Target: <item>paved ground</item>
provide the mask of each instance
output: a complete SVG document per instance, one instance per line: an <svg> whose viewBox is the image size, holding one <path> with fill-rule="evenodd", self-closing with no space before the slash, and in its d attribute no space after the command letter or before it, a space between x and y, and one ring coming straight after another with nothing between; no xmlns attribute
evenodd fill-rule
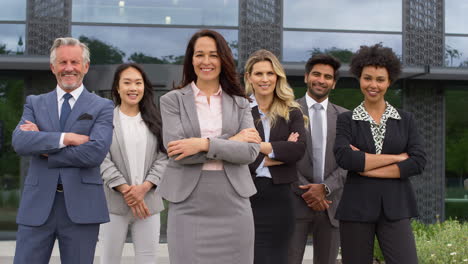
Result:
<svg viewBox="0 0 468 264"><path fill-rule="evenodd" d="M15 247L15 241L0 241L0 264L9 264L13 263L13 259ZM132 244L126 243L124 247L123 256L121 264L134 264L134 257ZM159 251L158 264L169 264L168 252L166 243L161 243L159 247ZM313 250L311 246L307 246L304 260L302 264L312 264L312 258ZM53 251L51 260L49 264L60 264L59 252L56 244ZM98 244L96 252L95 264L100 264L99 258L100 254L100 249Z"/></svg>

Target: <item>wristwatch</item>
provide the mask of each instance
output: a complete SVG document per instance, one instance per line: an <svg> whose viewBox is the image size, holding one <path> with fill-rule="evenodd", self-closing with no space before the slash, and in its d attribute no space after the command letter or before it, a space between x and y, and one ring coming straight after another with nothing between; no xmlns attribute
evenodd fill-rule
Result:
<svg viewBox="0 0 468 264"><path fill-rule="evenodd" d="M329 188L326 184L323 184L325 189L326 195L327 196L329 196L331 194L331 190Z"/></svg>

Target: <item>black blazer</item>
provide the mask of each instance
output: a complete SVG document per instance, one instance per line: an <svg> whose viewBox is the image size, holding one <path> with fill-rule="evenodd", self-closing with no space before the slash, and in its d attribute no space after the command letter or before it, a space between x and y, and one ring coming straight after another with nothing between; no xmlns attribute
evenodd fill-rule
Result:
<svg viewBox="0 0 468 264"><path fill-rule="evenodd" d="M302 112L298 109L294 109L290 111L289 121L287 121L283 118L279 117L274 125L270 130L270 135L269 142L271 143L275 157L274 159L285 163L283 165L271 166L269 168L274 184L283 184L293 182L297 180L296 162L302 158L304 154L306 146L306 139L304 121ZM255 127L259 133L263 141L265 140L264 129L260 117L258 106L252 107L252 114L254 121ZM249 165L249 168L252 176L255 180L256 175L255 171L266 156L262 153L259 154L255 161ZM293 132L299 132L299 137L297 142L291 142L287 141L289 136Z"/></svg>
<svg viewBox="0 0 468 264"><path fill-rule="evenodd" d="M390 118L387 120L386 131L381 154L393 154L408 153L409 158L396 164L400 170L400 179L392 179L370 178L357 174L365 169L365 152L375 154L376 152L369 121L352 120L352 111L346 112L339 115L337 121L337 132L334 150L337 162L343 169L348 170L347 178L344 187L342 198L335 217L340 220L348 221L369 222L376 221L382 213L388 220L395 220L413 217L418 215L415 197L409 177L421 173L426 163L421 137L418 133L414 119L410 113L398 109L401 119L399 120ZM356 146L361 151L353 151L348 144Z"/></svg>

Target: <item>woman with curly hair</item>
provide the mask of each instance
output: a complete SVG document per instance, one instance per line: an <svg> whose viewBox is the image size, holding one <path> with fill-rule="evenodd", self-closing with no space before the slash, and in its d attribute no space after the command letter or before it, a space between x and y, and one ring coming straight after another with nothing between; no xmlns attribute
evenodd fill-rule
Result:
<svg viewBox="0 0 468 264"><path fill-rule="evenodd" d="M303 156L305 149L305 132L304 117L299 105L294 99L294 94L287 82L285 73L280 63L274 54L266 50L258 50L252 54L246 63L244 79L247 93L251 95L253 102L251 106L255 126L261 137L260 152L255 161L249 165L250 170L258 193L251 197L251 201L255 226L255 237L254 264L286 264L288 247L294 226L295 219L293 209L290 184L297 180L296 162Z"/></svg>
<svg viewBox="0 0 468 264"><path fill-rule="evenodd" d="M342 168L348 170L347 178L340 203L335 217L340 221L340 232L343 264L361 264L372 263L374 242L376 236L387 264L418 263L414 238L409 219L418 215L415 198L409 177L420 174L426 162L422 141L418 132L414 118L410 113L395 108L386 101L384 96L390 85L396 81L401 70L400 61L390 48L377 44L373 46L362 46L353 56L350 65L350 72L359 79L360 88L365 100L353 110L339 115L337 122L337 132L334 150L337 162Z"/></svg>

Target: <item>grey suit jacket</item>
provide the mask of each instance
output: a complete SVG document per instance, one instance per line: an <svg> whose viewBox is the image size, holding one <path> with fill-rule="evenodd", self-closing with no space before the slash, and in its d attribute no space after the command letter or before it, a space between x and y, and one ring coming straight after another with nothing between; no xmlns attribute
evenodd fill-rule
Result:
<svg viewBox="0 0 468 264"><path fill-rule="evenodd" d="M109 210L111 214L123 215L127 214L130 208L126 203L122 194L113 188L122 184L127 184L131 185L131 181L129 173L130 170L124 141L120 119L119 107L114 108L114 117L113 122L114 126L112 142L109 152L100 167L101 173L105 186L105 193ZM168 160L167 155L159 150L156 136L151 133L147 133L147 145L146 147L144 169L145 175L143 180L153 183L157 187L150 190L146 195L144 199L147 206L151 214L155 214L163 210L164 206L159 191L159 185Z"/></svg>
<svg viewBox="0 0 468 264"><path fill-rule="evenodd" d="M227 139L243 129L248 128L254 128L253 120L247 99L236 96L231 97L223 91L222 96L222 133L221 137L210 138L209 152L201 152L178 161L170 158L162 181L160 185L162 197L174 203L184 201L193 191L199 180L204 162L211 159L222 160L224 165L224 170L232 186L240 196L246 198L256 193L256 190L250 175L248 164L254 161L259 153L260 145L229 140ZM163 139L165 148L170 141L193 137L201 137L199 122L193 92L190 84L183 88L174 90L162 96L160 100L161 114L163 122Z"/></svg>
<svg viewBox="0 0 468 264"><path fill-rule="evenodd" d="M347 171L343 170L337 165L333 151L336 134L336 122L338 114L348 111L348 110L329 102L327 109L327 140L325 153L324 182L330 189L332 193L326 198L332 201L332 203L327 211L330 221L333 226L338 226L338 221L334 218L336 210L342 194L342 190L346 176ZM305 191L296 186L314 183L313 179L312 146L312 141L310 131L309 129L307 132L307 147L304 157L297 163L298 175L298 181L292 184L292 188L298 199L294 199L295 209L297 218L309 218L313 216L313 210L307 206L301 196ZM309 114L305 96L297 100L298 101L305 115Z"/></svg>

